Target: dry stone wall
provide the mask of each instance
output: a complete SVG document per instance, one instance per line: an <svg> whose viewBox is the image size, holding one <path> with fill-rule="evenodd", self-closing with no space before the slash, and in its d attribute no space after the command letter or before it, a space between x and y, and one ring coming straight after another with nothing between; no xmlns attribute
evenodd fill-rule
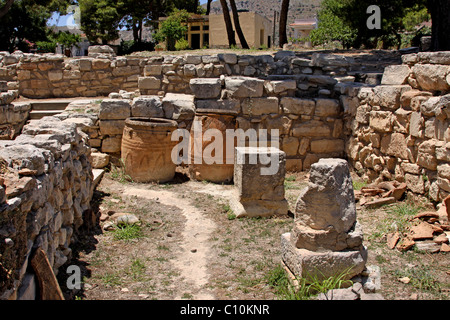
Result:
<svg viewBox="0 0 450 320"><path fill-rule="evenodd" d="M18 90L8 90L7 86L6 81L0 81L0 140L12 139L19 135L24 125L28 118L31 107L30 103L22 102L13 102L18 96Z"/></svg>
<svg viewBox="0 0 450 320"><path fill-rule="evenodd" d="M40 247L46 254L56 275L59 269L71 256L71 245L79 228L93 215L88 215L93 191L93 177L90 159L90 149L78 131L77 124L62 121L52 117L48 117L25 126L22 133L14 140L0 141L0 263L0 299L34 299L38 296L37 289L37 279L30 265L31 256L36 248Z"/></svg>
<svg viewBox="0 0 450 320"><path fill-rule="evenodd" d="M433 201L442 201L450 192L450 53L446 52L409 54L402 57L404 64L387 67L384 73L381 85L373 87L364 87L350 86L346 88L345 128L349 136L346 149L348 157L354 167L367 181L394 180L406 183L409 190L417 194L428 195Z"/></svg>

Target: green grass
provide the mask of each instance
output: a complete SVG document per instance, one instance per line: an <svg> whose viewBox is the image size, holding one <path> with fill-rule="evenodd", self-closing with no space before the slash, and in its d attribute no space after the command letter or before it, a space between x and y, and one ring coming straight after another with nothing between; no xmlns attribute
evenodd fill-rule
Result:
<svg viewBox="0 0 450 320"><path fill-rule="evenodd" d="M357 181L353 180L352 183L353 185L353 189L356 190L360 190L367 185L367 182L363 181Z"/></svg>
<svg viewBox="0 0 450 320"><path fill-rule="evenodd" d="M118 240L129 241L133 239L139 239L143 237L144 236L140 225L136 224L131 224L129 225L125 225L117 226L117 227L113 232L113 236L114 240Z"/></svg>
<svg viewBox="0 0 450 320"><path fill-rule="evenodd" d="M274 288L278 299L285 300L309 300L321 293L325 294L325 295L328 300L327 291L334 289L338 289L353 283L349 280L343 280L347 276L349 269L343 272L334 276L321 280L315 275L310 275L306 278L297 278L298 286L293 285L287 275L283 267L279 265L269 272L266 277L267 283Z"/></svg>
<svg viewBox="0 0 450 320"><path fill-rule="evenodd" d="M398 278L407 277L410 279L409 285L410 285L417 289L431 292L436 293L440 292L441 286L438 280L429 272L429 268L423 266L405 269L397 270L396 269L395 274Z"/></svg>

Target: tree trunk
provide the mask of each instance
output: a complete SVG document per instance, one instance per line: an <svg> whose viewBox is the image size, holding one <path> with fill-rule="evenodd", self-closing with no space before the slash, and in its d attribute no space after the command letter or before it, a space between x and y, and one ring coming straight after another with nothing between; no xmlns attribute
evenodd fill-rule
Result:
<svg viewBox="0 0 450 320"><path fill-rule="evenodd" d="M5 4L1 9L0 7L0 18L4 16L9 10L14 2L14 0L7 0Z"/></svg>
<svg viewBox="0 0 450 320"><path fill-rule="evenodd" d="M286 32L287 24L287 20L289 8L290 0L282 0L282 2L280 14L279 37L279 46L282 48L284 44L288 43L287 38L287 30Z"/></svg>
<svg viewBox="0 0 450 320"><path fill-rule="evenodd" d="M222 8L225 23L226 27L229 45L230 47L235 46L236 46L235 34L234 32L228 7L226 0L220 0L220 1Z"/></svg>
<svg viewBox="0 0 450 320"><path fill-rule="evenodd" d="M230 0L230 3L233 15L233 19L237 35L238 35L239 39L240 42L243 49L249 49L249 46L246 40L240 25L238 12L237 9L236 5L235 0Z"/></svg>
<svg viewBox="0 0 450 320"><path fill-rule="evenodd" d="M211 8L211 4L212 0L207 0L207 2L206 15L209 15L210 13Z"/></svg>
<svg viewBox="0 0 450 320"><path fill-rule="evenodd" d="M431 15L432 23L432 32L431 51L450 51L450 18L449 20L450 12L450 2L447 0L428 0L427 3L428 10Z"/></svg>

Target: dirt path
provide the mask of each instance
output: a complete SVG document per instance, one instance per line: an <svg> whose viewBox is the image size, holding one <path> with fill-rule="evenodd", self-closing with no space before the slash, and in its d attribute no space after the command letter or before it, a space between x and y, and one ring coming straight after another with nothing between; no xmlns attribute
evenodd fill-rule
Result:
<svg viewBox="0 0 450 320"><path fill-rule="evenodd" d="M173 261L176 268L180 270L181 275L188 284L192 287L193 299L203 299L201 300L215 299L214 295L207 287L209 282L208 265L208 259L210 248L210 237L212 233L217 227L215 223L204 215L202 211L193 206L190 201L176 193L169 190L162 191L150 190L133 187L125 189L124 196L135 196L152 200L156 199L162 204L170 206L175 206L181 209L186 221L182 234L184 241L177 254L177 259ZM181 299L180 295L175 299Z"/></svg>

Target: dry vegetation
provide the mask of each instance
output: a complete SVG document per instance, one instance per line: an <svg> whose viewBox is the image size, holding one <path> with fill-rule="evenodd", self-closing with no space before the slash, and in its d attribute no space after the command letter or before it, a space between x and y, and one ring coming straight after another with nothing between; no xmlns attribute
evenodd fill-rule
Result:
<svg viewBox="0 0 450 320"><path fill-rule="evenodd" d="M231 212L226 200L215 193L204 190L228 190L232 185L218 186L203 182L187 181L182 177L172 184L146 185L115 181L108 172L97 189L92 203L103 213L110 211L134 213L141 219L140 226L109 231L99 231L80 237L80 243L72 262L83 268L83 290L67 292L69 298L90 300L99 299L130 299L149 300L196 299L201 296L201 291L208 291L217 299L223 300L232 299L250 300L257 299L289 299L276 284L281 284L282 272L280 266L280 234L291 231L293 215L255 219L239 219ZM358 219L364 228L365 244L370 252L368 264L381 267L382 287L380 293L388 300L438 299L450 299L450 255L443 253L431 254L413 250L402 252L387 249L385 235L393 228L404 227L408 222L407 217L415 214L427 202L418 202L408 198L400 203L377 209L370 210L358 208ZM173 206L164 205L157 199L150 200L139 197L126 197L123 192L130 187L172 192L186 199L216 225L208 242L208 266L209 281L207 285L199 288L185 280L175 262L179 258L180 247L184 242L182 232L186 219L175 202ZM286 196L292 212L299 193L306 184L305 173L286 175ZM190 253L194 258L199 248L193 248ZM363 185L354 178L356 189ZM59 280L64 280L61 272Z"/></svg>

